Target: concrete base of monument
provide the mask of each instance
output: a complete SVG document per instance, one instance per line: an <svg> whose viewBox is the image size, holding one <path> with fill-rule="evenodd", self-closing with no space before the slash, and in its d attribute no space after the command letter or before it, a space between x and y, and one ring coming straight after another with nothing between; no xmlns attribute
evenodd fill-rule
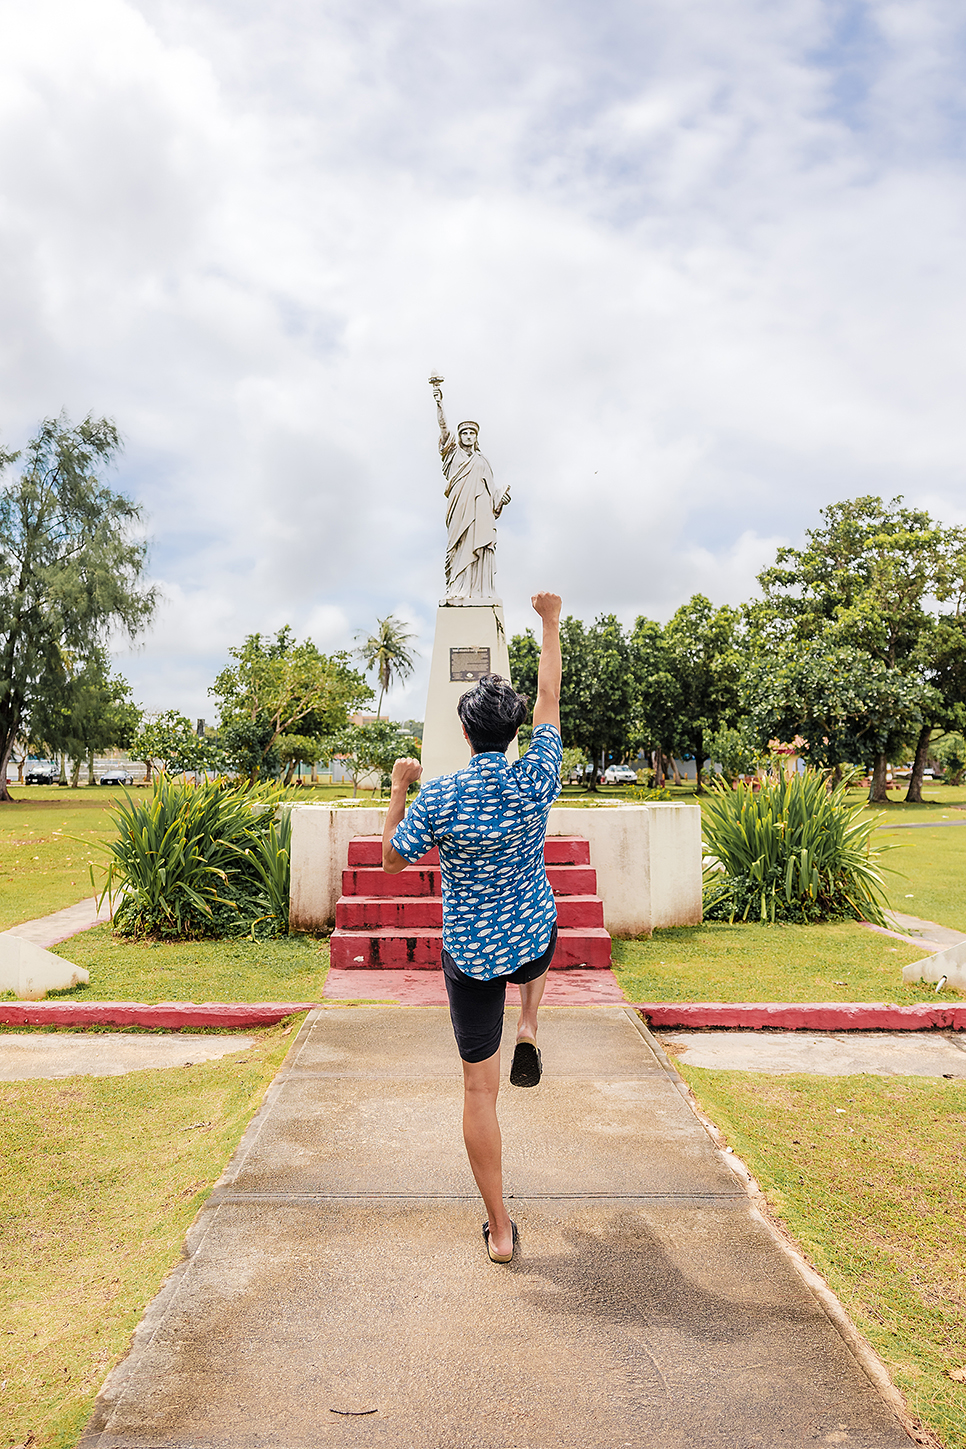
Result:
<svg viewBox="0 0 966 1449"><path fill-rule="evenodd" d="M456 709L460 697L482 674L493 673L510 679L508 647L501 602L442 604L438 607L422 746L423 779L428 780L462 768L469 762L470 752L462 731ZM519 756L515 740L506 754L512 761Z"/></svg>
<svg viewBox="0 0 966 1449"><path fill-rule="evenodd" d="M657 803L609 808L553 808L548 821L548 836L584 837L590 843L590 864L596 870L597 894L602 898L605 929L613 936L630 937L649 934L656 928L699 923L702 915L701 839L700 806L687 804ZM342 889L350 839L381 835L386 809L368 806L349 809L320 805L292 806L291 881L291 923L294 931L315 931L332 924Z"/></svg>

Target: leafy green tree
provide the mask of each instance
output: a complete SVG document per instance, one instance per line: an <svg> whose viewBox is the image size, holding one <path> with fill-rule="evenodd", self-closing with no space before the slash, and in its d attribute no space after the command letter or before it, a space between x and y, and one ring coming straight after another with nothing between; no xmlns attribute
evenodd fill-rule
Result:
<svg viewBox="0 0 966 1449"><path fill-rule="evenodd" d="M111 420L88 417L75 427L63 417L45 420L26 449L25 466L17 479L0 490L0 801L9 801L5 770L15 739L36 698L60 678L65 652L86 657L112 630L123 629L133 638L148 622L156 607L156 591L142 582L147 546L133 535L141 512L130 499L109 489L100 478L120 448L117 428ZM0 471L15 462L21 454L0 451Z"/></svg>
<svg viewBox="0 0 966 1449"><path fill-rule="evenodd" d="M759 654L748 666L745 678L749 725L758 744L763 747L771 740L790 742L798 735L804 740L800 751L808 763L839 776L842 764L872 766L903 751L922 725L930 688L911 675L869 658L862 650L845 645L830 647L826 636L809 647L800 645L773 656Z"/></svg>
<svg viewBox="0 0 966 1449"><path fill-rule="evenodd" d="M931 741L930 756L944 769L945 783L956 786L961 785L966 766L966 740L961 732L951 732Z"/></svg>
<svg viewBox="0 0 966 1449"><path fill-rule="evenodd" d="M130 685L119 675L112 674L106 651L96 645L88 657L79 663L67 657L62 658L62 667L55 679L49 671L30 708L30 734L38 744L42 742L48 752L73 760L72 785L76 788L82 759L88 761L88 784L94 784L94 755L116 747L128 748L140 724L141 712L130 697Z"/></svg>
<svg viewBox="0 0 966 1449"><path fill-rule="evenodd" d="M175 710L170 710L143 719L129 746L131 757L146 764L146 783L151 783L155 768L165 774L196 773L220 769L223 765L216 740L198 736L190 720Z"/></svg>
<svg viewBox="0 0 966 1449"><path fill-rule="evenodd" d="M655 785L663 784L664 761L687 751L688 743L682 732L682 699L671 650L662 625L641 615L636 621L629 638L633 691L629 728L629 743L632 749L643 749L651 754L655 773Z"/></svg>
<svg viewBox="0 0 966 1449"><path fill-rule="evenodd" d="M346 726L349 712L360 708L372 699L373 693L362 675L350 667L347 652L324 656L310 639L296 644L291 629L286 625L270 640L257 633L248 636L242 646L228 650L235 662L221 672L209 692L219 700L221 726L220 733L227 755L254 783L261 775L277 773L279 766L277 740L283 733L322 737Z"/></svg>
<svg viewBox="0 0 966 1449"><path fill-rule="evenodd" d="M940 618L931 622L931 626L923 631L915 661L920 664L920 678L928 686L921 691L922 705L921 717L915 741L912 773L906 796L907 801L921 803L923 773L929 757L932 738L937 728L945 732L961 730L966 721L966 620L960 618Z"/></svg>
<svg viewBox="0 0 966 1449"><path fill-rule="evenodd" d="M590 777L590 788L596 792L598 765L611 752L623 757L626 747L633 688L628 643L622 626L614 614L598 617L590 628L568 616L561 624L563 671L561 694L561 728L563 741L585 751L595 766Z"/></svg>
<svg viewBox="0 0 966 1449"><path fill-rule="evenodd" d="M899 497L886 504L880 497L866 496L833 504L822 510L823 527L808 531L804 549L780 548L774 566L758 575L764 598L748 610L760 654L785 663L802 654L846 660L839 650L851 651L852 662L842 673L846 699L837 707L829 695L826 712L845 718L850 714L855 689L861 687L859 662L864 656L871 674L871 696L881 701L891 697L906 713L895 718L893 731L886 731L881 715L872 717L864 736L877 741L872 763L871 800L885 801L887 752L925 728L929 707L938 705L938 693L917 692L908 682L915 675L926 685L919 656L922 639L931 624L925 600L943 585L952 541L949 531L939 528L925 511L903 507ZM820 742L801 728L796 731L806 737L814 757ZM883 670L896 677L886 681Z"/></svg>
<svg viewBox="0 0 966 1449"><path fill-rule="evenodd" d="M415 652L410 646L410 641L414 636L406 630L401 622L392 615L377 620L376 633L366 638L356 653L364 660L367 672L375 669L379 683L379 693L377 707L377 718L381 717L381 706L384 696L390 689L394 681L407 679L413 673Z"/></svg>
<svg viewBox="0 0 966 1449"><path fill-rule="evenodd" d="M511 678L514 688L520 693L526 694L532 707L535 700L540 651L540 647L531 628L527 628L523 634L512 636L508 646Z"/></svg>
<svg viewBox="0 0 966 1449"><path fill-rule="evenodd" d="M315 765L325 754L327 747L327 741L310 736L291 734L283 734L278 736L275 744L281 765L285 770L284 785L288 786L291 782L297 766L301 764Z"/></svg>
<svg viewBox="0 0 966 1449"><path fill-rule="evenodd" d="M687 743L696 763L697 793L703 793L702 770L706 754L706 737L735 721L739 707L740 659L738 649L739 612L725 605L716 609L705 596L696 593L689 602L678 609L662 632L667 672L673 681L677 739Z"/></svg>
<svg viewBox="0 0 966 1449"><path fill-rule="evenodd" d="M381 782L390 777L395 759L420 756L420 742L401 726L389 721L377 719L357 725L350 725L327 740L327 749L332 757L338 757L353 785L353 798L357 795L359 783L367 774L379 772Z"/></svg>
<svg viewBox="0 0 966 1449"><path fill-rule="evenodd" d="M760 760L760 752L746 720L740 717L736 726L723 726L706 738L705 745L707 756L715 766L720 766L721 773L728 784L733 784L739 777L756 773Z"/></svg>

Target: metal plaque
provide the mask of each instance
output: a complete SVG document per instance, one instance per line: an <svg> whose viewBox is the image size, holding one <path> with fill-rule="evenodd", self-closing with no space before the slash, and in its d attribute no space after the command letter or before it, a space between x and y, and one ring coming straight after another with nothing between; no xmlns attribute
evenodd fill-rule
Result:
<svg viewBox="0 0 966 1449"><path fill-rule="evenodd" d="M450 649L450 682L476 681L491 672L489 648L477 648L459 647Z"/></svg>

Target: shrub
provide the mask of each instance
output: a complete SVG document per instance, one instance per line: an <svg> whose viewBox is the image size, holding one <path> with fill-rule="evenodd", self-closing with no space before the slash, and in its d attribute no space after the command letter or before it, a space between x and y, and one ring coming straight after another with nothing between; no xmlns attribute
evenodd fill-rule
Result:
<svg viewBox="0 0 966 1449"><path fill-rule="evenodd" d="M276 821L280 792L235 787L217 779L195 786L160 776L149 800L128 800L113 812L119 836L105 848L109 857L107 879L100 899L121 897L113 915L114 928L123 935L191 938L242 934L275 935L288 930L289 849L290 825L287 812Z"/></svg>
<svg viewBox="0 0 966 1449"><path fill-rule="evenodd" d="M863 806L847 803L845 782L830 790L824 776L811 771L786 777L782 774L762 780L759 791L743 784L734 789L714 782L703 812L706 863L705 918L774 921L780 920L811 921L856 917L884 925L883 909L888 903L880 870L880 856L893 846L872 846L871 837L880 817L864 818Z"/></svg>

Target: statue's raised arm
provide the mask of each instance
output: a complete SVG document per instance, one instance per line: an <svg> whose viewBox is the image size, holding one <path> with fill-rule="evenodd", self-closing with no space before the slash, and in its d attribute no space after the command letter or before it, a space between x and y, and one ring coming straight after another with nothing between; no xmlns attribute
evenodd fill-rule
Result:
<svg viewBox="0 0 966 1449"><path fill-rule="evenodd" d="M448 429L443 408L442 382L444 381L443 377L434 375L429 380L436 403L439 428L440 432L439 445L440 454L444 455L449 448L453 446L454 440Z"/></svg>
<svg viewBox="0 0 966 1449"><path fill-rule="evenodd" d="M478 446L479 425L473 421L460 422L454 438L446 423L442 402L442 377L434 376L429 379L436 402L440 431L439 445L446 486L443 494L448 500L446 574L447 602L496 602L494 575L496 536L495 520L509 500L509 490L497 497L491 468Z"/></svg>

